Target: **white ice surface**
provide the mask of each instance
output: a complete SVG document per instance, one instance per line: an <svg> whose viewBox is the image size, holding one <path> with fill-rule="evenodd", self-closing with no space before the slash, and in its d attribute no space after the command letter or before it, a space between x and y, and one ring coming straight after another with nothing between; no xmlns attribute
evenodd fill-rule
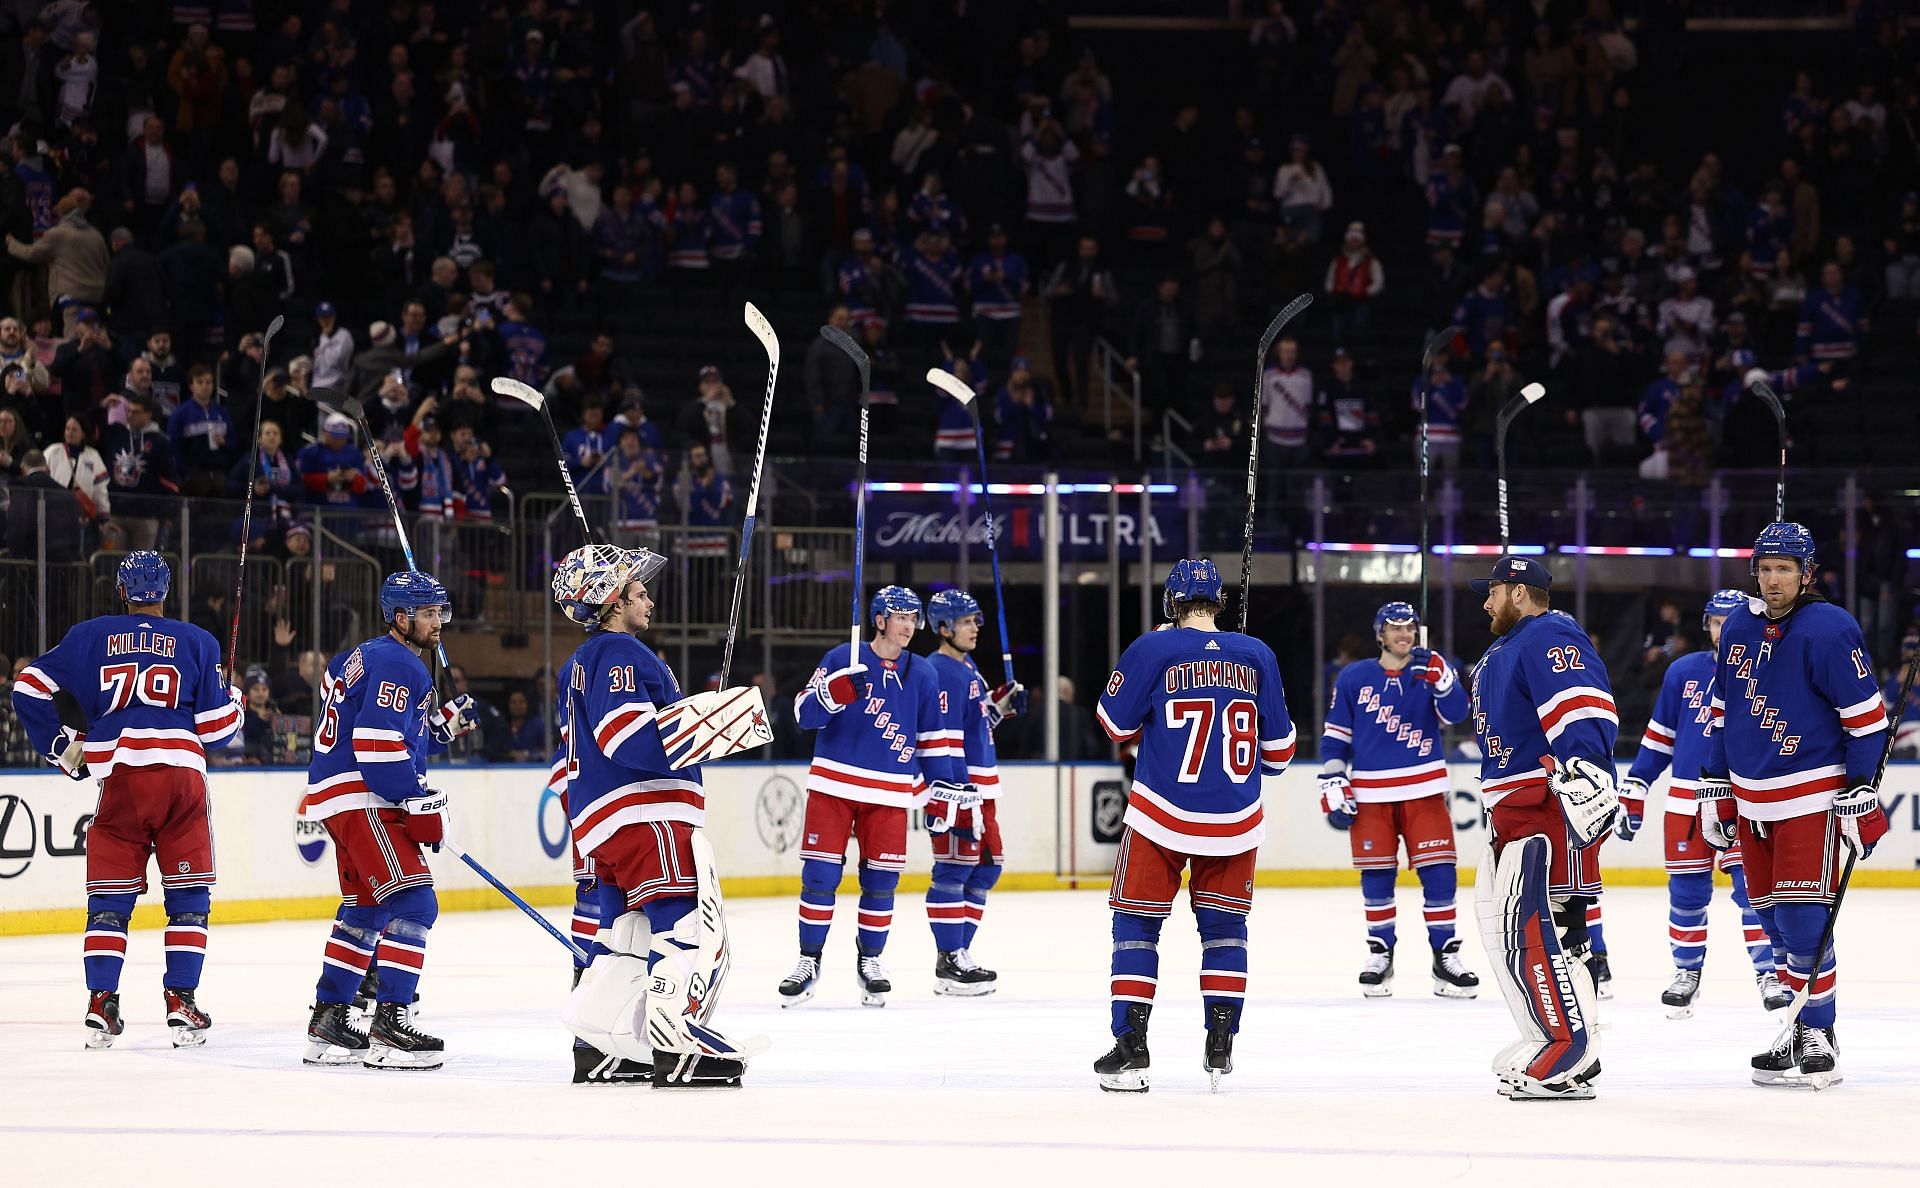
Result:
<svg viewBox="0 0 1920 1188"><path fill-rule="evenodd" d="M1822 1094L1753 1088L1746 1062L1776 1031L1757 1003L1730 902L1716 900L1704 1000L1692 1021L1667 1021L1656 999L1669 976L1663 891L1632 887L1607 894L1607 930L1619 996L1607 1006L1599 1100L1518 1105L1497 1097L1487 1061L1513 1034L1504 1004L1489 984L1473 1003L1432 997L1417 893L1402 888L1397 996L1363 1001L1353 983L1363 950L1357 890L1261 890L1252 919L1252 992L1232 1074L1214 1097L1201 1070L1196 938L1183 906L1165 930L1150 1095L1101 1095L1088 1066L1107 1046L1108 918L1098 892L998 894L975 952L1002 973L999 994L969 1001L931 995L932 944L916 896L902 896L888 958L898 987L886 1009L860 1008L851 975L852 905L843 898L820 996L802 1009L778 1010L774 988L793 960L794 907L788 900L737 900L730 907L738 958L716 1022L727 1032L773 1038L743 1091L699 1094L569 1085L569 1040L554 1018L569 981L565 953L514 911L447 914L433 932L419 1023L448 1042L447 1067L427 1074L307 1069L298 1060L325 923L215 926L201 999L218 1021L204 1049L173 1051L160 1024L158 932L135 932L121 993L129 1029L110 1052L82 1051L83 985L77 935L0 940L0 1184L561 1184L591 1174L618 1184L962 1183L1083 1185L1180 1184L1227 1171L1316 1177L1312 1184L1606 1182L1643 1174L1667 1183L1919 1183L1920 1050L1912 928L1920 891L1855 890L1841 921L1842 1085ZM1463 929L1472 966L1487 968L1474 929Z"/></svg>

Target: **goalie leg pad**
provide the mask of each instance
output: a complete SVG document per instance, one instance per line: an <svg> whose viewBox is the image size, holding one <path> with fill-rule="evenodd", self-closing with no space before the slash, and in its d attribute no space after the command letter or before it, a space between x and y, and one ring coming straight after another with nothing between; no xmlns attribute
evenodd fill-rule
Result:
<svg viewBox="0 0 1920 1188"><path fill-rule="evenodd" d="M1563 945L1555 923L1556 909L1548 894L1550 843L1543 834L1505 842L1478 897L1481 922L1493 970L1521 1032L1522 1042L1504 1049L1496 1072L1515 1098L1590 1096L1583 1086L1598 1070L1598 1049L1593 1031L1595 996L1584 966ZM1585 905L1577 905L1572 913L1583 914Z"/></svg>
<svg viewBox="0 0 1920 1188"><path fill-rule="evenodd" d="M742 1061L766 1048L764 1038L736 1045L710 1026L717 975L724 976L724 959L713 965L703 965L709 953L724 952L724 939L711 940L698 903L678 898L652 901L647 910L653 930L653 944L649 959L649 976L644 1008L645 1039L654 1068L661 1071L664 1063L659 1055L713 1057Z"/></svg>
<svg viewBox="0 0 1920 1188"><path fill-rule="evenodd" d="M643 1062L651 1061L651 1048L640 1034L649 981L648 970L651 936L646 917L640 912L627 912L613 919L600 934L608 941L609 949L598 954L582 975L561 1011L561 1021L577 1038L601 1052Z"/></svg>

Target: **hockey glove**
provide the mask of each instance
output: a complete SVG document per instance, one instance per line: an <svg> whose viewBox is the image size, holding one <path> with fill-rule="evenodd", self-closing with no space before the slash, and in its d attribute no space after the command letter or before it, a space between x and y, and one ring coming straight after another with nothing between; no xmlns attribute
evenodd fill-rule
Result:
<svg viewBox="0 0 1920 1188"><path fill-rule="evenodd" d="M1644 818L1644 806L1648 788L1645 782L1635 777L1629 776L1622 780L1619 786L1619 800L1620 810L1614 821L1614 833L1622 842L1630 842L1642 826Z"/></svg>
<svg viewBox="0 0 1920 1188"><path fill-rule="evenodd" d="M933 781L929 788L929 798L926 808L926 826L929 833L936 835L950 832L963 841L974 842L979 840L981 796L972 784L956 784L946 781Z"/></svg>
<svg viewBox="0 0 1920 1188"><path fill-rule="evenodd" d="M462 694L442 704L430 719L430 730L435 742L446 745L476 728L475 700L471 695Z"/></svg>
<svg viewBox="0 0 1920 1188"><path fill-rule="evenodd" d="M406 814L404 830L409 839L437 852L445 838L448 813L448 798L444 791L424 788L422 795L406 799L403 803Z"/></svg>
<svg viewBox="0 0 1920 1188"><path fill-rule="evenodd" d="M1591 845L1605 835L1619 809L1619 795L1611 768L1580 757L1574 757L1550 768L1549 786L1559 800L1565 817L1580 849Z"/></svg>
<svg viewBox="0 0 1920 1188"><path fill-rule="evenodd" d="M1456 672L1443 656L1429 648L1415 647L1409 652L1408 669L1410 675L1416 679L1432 684L1436 696L1445 696L1453 690L1457 680Z"/></svg>
<svg viewBox="0 0 1920 1188"><path fill-rule="evenodd" d="M1833 811L1838 821L1842 842L1857 860L1869 857L1878 841L1888 832L1889 826L1885 815L1878 801L1875 788L1869 784L1861 784L1834 795Z"/></svg>
<svg viewBox="0 0 1920 1188"><path fill-rule="evenodd" d="M1028 692L1025 686L1016 681L998 686L992 690L988 700L988 714L989 726L996 729L1002 721L1024 715L1028 708Z"/></svg>
<svg viewBox="0 0 1920 1188"><path fill-rule="evenodd" d="M1695 795L1696 809L1704 838L1713 849L1724 852L1737 842L1737 807L1729 781L1723 778L1703 777L1696 786Z"/></svg>
<svg viewBox="0 0 1920 1188"><path fill-rule="evenodd" d="M824 707L831 713L837 713L847 707L865 699L869 694L870 685L865 675L867 670L863 664L855 664L821 676L816 692Z"/></svg>
<svg viewBox="0 0 1920 1188"><path fill-rule="evenodd" d="M1354 822L1358 808L1345 767L1336 760L1324 765L1318 777L1318 786L1323 810L1331 827L1343 831L1348 830Z"/></svg>
<svg viewBox="0 0 1920 1188"><path fill-rule="evenodd" d="M88 775L84 753L85 734L77 731L73 727L62 726L45 757L53 765L59 768L73 780L84 780Z"/></svg>

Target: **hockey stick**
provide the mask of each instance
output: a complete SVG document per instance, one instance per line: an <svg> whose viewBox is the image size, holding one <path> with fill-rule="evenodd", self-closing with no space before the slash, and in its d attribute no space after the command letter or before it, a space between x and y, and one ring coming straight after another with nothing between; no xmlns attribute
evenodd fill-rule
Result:
<svg viewBox="0 0 1920 1188"><path fill-rule="evenodd" d="M849 358L857 368L861 383L860 410L857 454L855 531L853 563L852 622L848 663L853 666L859 664L862 617L860 606L863 580L864 532L868 459L871 363L867 353L842 330L832 325L822 325L819 333Z"/></svg>
<svg viewBox="0 0 1920 1188"><path fill-rule="evenodd" d="M398 496L392 485L366 419L363 405L357 397L346 396L339 403L360 429L364 444L364 452L385 496L408 570L418 571L413 550L403 519ZM436 640L435 646L437 658L443 670L450 666L443 644ZM330 395L338 395L330 390L315 389L316 399L321 391L328 391Z"/></svg>
<svg viewBox="0 0 1920 1188"><path fill-rule="evenodd" d="M517 400L539 411L545 423L556 451L556 460L563 478L563 484L573 511L581 527L585 544L594 544L593 534L567 463L566 450L558 432L545 396L540 391L525 383L508 377L500 376L493 379L490 386L495 394Z"/></svg>
<svg viewBox="0 0 1920 1188"><path fill-rule="evenodd" d="M780 343L768 320L750 301L744 306L744 319L747 326L759 340L768 357L768 374L748 495L741 531L741 538L718 687L727 689L744 593L744 582L750 559L750 544L756 517L758 491L767 443L780 359Z"/></svg>
<svg viewBox="0 0 1920 1188"><path fill-rule="evenodd" d="M1247 505L1244 519L1241 576L1241 603L1240 630L1245 633L1250 623L1250 595L1256 508L1259 446L1264 432L1261 415L1265 365L1275 342L1286 326L1313 302L1312 294L1303 293L1292 300L1269 324L1261 336L1256 362L1247 480Z"/></svg>
<svg viewBox="0 0 1920 1188"><path fill-rule="evenodd" d="M449 839L443 839L443 845L454 853L471 869L570 951L576 960L584 964L590 963L591 959L588 954L523 899L489 871L459 844Z"/></svg>
<svg viewBox="0 0 1920 1188"><path fill-rule="evenodd" d="M1784 522L1786 517L1785 504L1785 487L1787 466L1788 436L1785 412L1781 399L1764 380L1754 380L1750 389L1770 410L1776 422L1778 441L1778 469L1776 489L1776 511L1775 522Z"/></svg>
<svg viewBox="0 0 1920 1188"><path fill-rule="evenodd" d="M1430 521L1429 504L1430 458L1429 417L1430 378L1435 356L1442 347L1451 343L1462 329L1456 325L1451 325L1430 339L1423 350L1418 385L1419 445L1420 565L1419 642L1423 648L1428 644Z"/></svg>
<svg viewBox="0 0 1920 1188"><path fill-rule="evenodd" d="M227 656L227 677L229 685L233 684L238 655L237 646L244 587L244 573L250 540L250 524L259 453L260 426L264 408L264 391L272 342L284 325L284 316L276 315L267 328L263 339L259 382L257 386L247 484L244 495L242 527Z"/></svg>
<svg viewBox="0 0 1920 1188"><path fill-rule="evenodd" d="M987 519L986 544L992 566L1003 669L1003 681L1010 685L1014 683L1010 639L1008 632L1000 568L996 544L996 527L993 515L984 446L984 426L977 406L973 406L976 444L980 470L980 482ZM975 394L971 387L952 373L940 368L930 368L925 376L928 382L966 406L971 406Z"/></svg>
<svg viewBox="0 0 1920 1188"><path fill-rule="evenodd" d="M1510 399L1497 415L1495 440L1497 471L1497 503L1502 556L1506 555L1510 547L1509 503L1505 445L1507 432L1514 419L1527 408L1545 397L1546 390L1542 384L1534 382L1523 387L1520 392Z"/></svg>

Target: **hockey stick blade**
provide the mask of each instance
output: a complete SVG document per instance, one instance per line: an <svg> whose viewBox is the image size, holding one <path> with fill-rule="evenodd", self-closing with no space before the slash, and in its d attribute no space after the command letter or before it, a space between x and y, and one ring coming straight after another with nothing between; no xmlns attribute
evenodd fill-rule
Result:
<svg viewBox="0 0 1920 1188"><path fill-rule="evenodd" d="M950 371L935 367L928 370L925 377L928 383L944 392L965 406L970 404L976 397L974 390L964 381Z"/></svg>
<svg viewBox="0 0 1920 1188"><path fill-rule="evenodd" d="M771 364L777 367L780 359L780 346L778 338L769 321L751 301L745 303L743 315L745 324L760 342L768 356Z"/></svg>
<svg viewBox="0 0 1920 1188"><path fill-rule="evenodd" d="M1536 382L1527 385L1518 393L1507 401L1498 414L1496 427L1497 433L1504 434L1505 430L1520 413L1533 404L1538 402L1547 394L1544 385Z"/></svg>
<svg viewBox="0 0 1920 1188"><path fill-rule="evenodd" d="M1271 351L1273 344L1287 325L1314 302L1311 293L1302 293L1292 300L1270 322L1262 336L1259 357L1263 369L1265 360Z"/></svg>
<svg viewBox="0 0 1920 1188"><path fill-rule="evenodd" d="M520 401L535 409L541 409L547 400L540 391L525 383L505 376L498 376L491 381L490 387L496 394Z"/></svg>
<svg viewBox="0 0 1920 1188"><path fill-rule="evenodd" d="M820 334L845 354L856 366L859 372L863 389L870 387L870 377L871 363L868 355L848 334L836 327L824 324L820 329Z"/></svg>

